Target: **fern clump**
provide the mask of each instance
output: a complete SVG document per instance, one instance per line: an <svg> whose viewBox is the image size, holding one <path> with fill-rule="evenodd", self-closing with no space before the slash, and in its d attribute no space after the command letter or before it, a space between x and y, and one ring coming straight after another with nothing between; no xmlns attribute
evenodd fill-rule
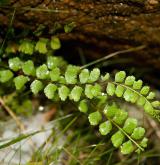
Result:
<svg viewBox="0 0 160 165"><path fill-rule="evenodd" d="M95 126L99 128L99 131L102 136L110 136L113 146L120 149L123 154L129 154L135 151L139 153L144 150L147 146L148 139L145 136L145 129L138 125L137 119L129 117L128 112L120 107L116 103L114 99L115 97L120 98L127 102L141 106L147 114L160 120L160 112L158 109L160 105L160 102L155 99L155 93L151 91L149 86L143 86L142 80L138 80L133 76L127 76L126 72L124 71L117 72L114 77L108 73L102 75L99 68L94 68L90 71L88 68L83 69L79 66L69 65L60 57L49 54L48 52L53 52L61 47L60 40L56 37L52 37L51 40L43 38L41 38L36 43L26 40L20 43L18 51L25 54L34 55L35 52L46 55L46 60L40 64L31 59L25 60L19 56L12 58L8 57L8 69L0 69L0 83L4 85L10 80L15 85L15 89L22 93L25 90L26 84L29 84L31 92L35 95L40 93L45 95L48 99L62 101L70 101L75 102L79 111L88 115L88 120L91 126ZM96 99L96 105L94 105L94 110L92 104Z"/></svg>

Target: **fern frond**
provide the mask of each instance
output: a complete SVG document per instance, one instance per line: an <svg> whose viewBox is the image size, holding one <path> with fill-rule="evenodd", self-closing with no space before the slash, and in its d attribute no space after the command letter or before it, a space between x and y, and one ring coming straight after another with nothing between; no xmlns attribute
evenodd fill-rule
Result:
<svg viewBox="0 0 160 165"><path fill-rule="evenodd" d="M33 55L37 52L41 54L46 54L51 50L55 51L56 50L60 49L61 47L61 43L59 39L60 38L53 36L55 37L51 37L51 39L45 38L41 38L37 41L36 42L32 40L28 39L24 39L19 41L19 43L13 44L8 43L8 45L6 47L5 51L7 54L18 53L16 52L22 53L26 55Z"/></svg>
<svg viewBox="0 0 160 165"><path fill-rule="evenodd" d="M24 40L18 45L18 49L15 49L7 47L6 52L11 53L21 52L23 54L33 55L37 53L42 54L47 54L44 62L40 64L35 62L29 58L28 60L24 61L20 57L9 58L7 69L0 69L0 83L4 84L11 80L15 85L15 87L19 92L24 90L26 84L30 84L30 89L33 94L36 95L40 92L44 94L49 99L53 101L56 97L58 101L63 101L70 100L76 103L80 112L85 113L88 117L90 125L99 127L100 134L104 136L111 134L111 139L113 146L121 149L122 154L129 154L135 151L139 153L144 150L147 146L148 139L145 136L145 129L139 126L137 120L128 116L128 112L121 109L114 102L114 96L121 98L128 102L142 106L145 112L151 116L157 118L160 122L160 110L157 109L160 107L160 102L156 100L155 93L150 91L150 87L143 85L142 80L138 80L133 76L127 76L124 70L115 74L114 80L108 72L103 76L98 68L93 68L91 71L87 69L83 69L79 66L69 65L60 57L52 55L53 51L59 49L61 46L60 40L56 37L52 37L51 40L41 38L36 43L29 40ZM95 111L91 110L91 101L96 102ZM108 98L112 99L113 104L109 106Z"/></svg>
<svg viewBox="0 0 160 165"><path fill-rule="evenodd" d="M139 105L143 106L144 109L146 113L159 119L159 115L158 111L155 111L155 108L159 107L159 101L154 100L155 95L152 91L151 93L149 86L142 86L142 80L135 81L135 80L134 76L130 76L126 77L126 73L123 71L118 72L115 76L115 81L109 79L109 75L107 74L104 76L100 78L100 70L96 68L94 69L90 72L86 69L80 70L80 67L71 65L68 65L66 71L62 74L58 66L54 67L52 66L56 64L51 60L53 64L46 62L50 65L43 64L35 69L34 65L35 64L31 61L22 62L18 57L14 57L16 58L9 59L9 68L13 71L19 71L21 68L25 76L26 75L32 75L32 76L36 73L36 78L43 80L49 80L52 82L56 82L60 84L61 84L60 79L67 85L71 84L74 85L86 84L85 87L84 93L87 98L92 99L98 96L102 95L102 89L98 81L101 81L106 83L106 91L109 96L113 96L114 95L120 98L124 98L127 102L135 103ZM72 95L72 93L70 98L74 100L79 100L82 93L76 98L78 99L73 99ZM73 93L74 90L70 89ZM83 89L80 86L79 89ZM93 83L97 82L95 85ZM105 76L105 81L104 79Z"/></svg>

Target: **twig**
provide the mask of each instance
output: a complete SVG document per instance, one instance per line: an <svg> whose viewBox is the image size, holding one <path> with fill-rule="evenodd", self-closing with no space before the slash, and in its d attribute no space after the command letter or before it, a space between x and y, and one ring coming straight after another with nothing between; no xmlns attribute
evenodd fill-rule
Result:
<svg viewBox="0 0 160 165"><path fill-rule="evenodd" d="M2 98L0 98L0 103L2 106L9 114L15 121L17 125L20 129L23 133L25 130L26 130L24 125L12 110L7 106ZM33 150L35 149L35 145L33 141L31 140L33 139L29 139L29 143Z"/></svg>
<svg viewBox="0 0 160 165"><path fill-rule="evenodd" d="M25 127L22 122L21 122L13 111L7 106L2 98L0 98L0 103L2 106L9 114L16 122L16 123L20 129L21 131L25 131Z"/></svg>
<svg viewBox="0 0 160 165"><path fill-rule="evenodd" d="M119 51L109 54L106 56L94 61L82 66L81 69L83 69L96 64L106 60L115 56L121 54L132 52L144 49L146 46L145 45L141 45L141 46L131 48L124 50Z"/></svg>

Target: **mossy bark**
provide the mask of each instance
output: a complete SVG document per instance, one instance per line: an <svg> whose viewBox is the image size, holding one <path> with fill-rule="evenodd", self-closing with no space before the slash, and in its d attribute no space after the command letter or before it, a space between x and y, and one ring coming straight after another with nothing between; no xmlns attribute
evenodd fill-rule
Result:
<svg viewBox="0 0 160 165"><path fill-rule="evenodd" d="M7 27L14 9L16 9L16 11L13 23L13 27L20 30L27 29L35 31L41 27L45 27L45 31L42 35L51 35L54 31L57 23L63 26L72 22L74 22L76 26L71 33L64 33L64 31L60 31L59 35L63 42L67 44L67 49L73 48L77 51L80 47L85 55L90 58L94 59L105 56L109 53L119 50L128 49L126 48L142 45L147 46L143 50L125 55L124 57L134 58L134 63L145 66L151 66L159 70L160 70L160 0L95 0L97 1L89 0L19 0L11 0L6 4L0 6L0 27Z"/></svg>

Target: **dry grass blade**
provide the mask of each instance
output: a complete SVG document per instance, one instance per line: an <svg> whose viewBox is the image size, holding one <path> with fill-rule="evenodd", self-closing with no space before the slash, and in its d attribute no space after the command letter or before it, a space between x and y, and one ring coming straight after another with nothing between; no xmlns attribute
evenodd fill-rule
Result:
<svg viewBox="0 0 160 165"><path fill-rule="evenodd" d="M2 98L0 98L0 103L4 109L5 110L7 111L10 116L14 119L17 125L20 129L22 131L26 130L25 129L25 126L23 124L13 111L7 106Z"/></svg>

